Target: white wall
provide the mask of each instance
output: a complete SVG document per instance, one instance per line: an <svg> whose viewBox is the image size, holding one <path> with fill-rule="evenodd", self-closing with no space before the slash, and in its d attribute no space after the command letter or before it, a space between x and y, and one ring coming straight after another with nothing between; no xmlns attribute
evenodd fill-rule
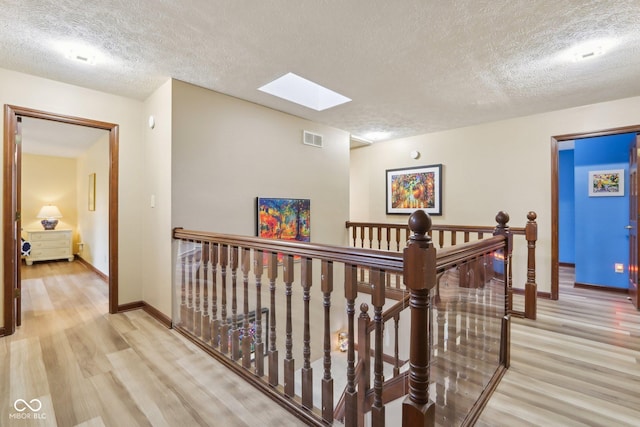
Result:
<svg viewBox="0 0 640 427"><path fill-rule="evenodd" d="M12 71L0 69L0 104L5 104L36 109L54 113L120 124L119 179L119 304L141 300L142 296L140 259L143 242L140 238L141 225L145 219L140 215L142 204L142 187L141 170L144 151L142 102L127 98L104 93ZM0 294L0 311L4 305ZM4 121L1 128L4 132Z"/></svg>
<svg viewBox="0 0 640 427"><path fill-rule="evenodd" d="M94 144L77 159L77 206L78 220L77 229L78 243L82 243L82 251L79 247L74 249L83 259L105 275L109 274L108 252L109 244L109 132L104 130L104 134ZM95 211L88 211L89 175L95 173Z"/></svg>
<svg viewBox="0 0 640 427"><path fill-rule="evenodd" d="M528 210L535 210L538 215L537 283L539 291L550 292L551 268L551 167L550 140L552 136L593 131L640 124L640 96L540 114L380 143L351 151L350 214L352 220L399 222L406 222L407 216L385 215L385 169L443 163L443 216L433 217L434 223L491 225L498 210L509 212L512 226L524 226ZM408 157L411 150L420 150L421 156L417 161ZM521 274L519 278L514 277L514 286L523 287L525 277Z"/></svg>

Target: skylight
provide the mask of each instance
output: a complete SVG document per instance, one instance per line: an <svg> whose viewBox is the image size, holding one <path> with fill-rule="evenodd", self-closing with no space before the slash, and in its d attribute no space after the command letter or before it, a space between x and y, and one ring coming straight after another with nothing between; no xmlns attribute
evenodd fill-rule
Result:
<svg viewBox="0 0 640 427"><path fill-rule="evenodd" d="M303 78L293 73L287 73L281 77L259 88L260 91L264 92L317 111L322 111L351 101L351 99L311 81Z"/></svg>

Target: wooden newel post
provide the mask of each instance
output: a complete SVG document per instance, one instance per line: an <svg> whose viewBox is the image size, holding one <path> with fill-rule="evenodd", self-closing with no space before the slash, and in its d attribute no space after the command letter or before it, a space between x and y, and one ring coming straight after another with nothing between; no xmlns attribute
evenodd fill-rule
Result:
<svg viewBox="0 0 640 427"><path fill-rule="evenodd" d="M506 304L505 308L507 314L511 313L513 300L512 277L511 262L513 237L508 224L510 218L508 213L501 211L495 217L497 224L493 234L494 236L501 235L505 236L507 240L505 252L503 255L504 259L504 272L505 282Z"/></svg>
<svg viewBox="0 0 640 427"><path fill-rule="evenodd" d="M528 249L527 268L527 280L525 286L525 318L536 320L537 304L536 263L535 254L537 235L537 224L536 222L537 214L531 210L527 215L528 222L525 227L525 235L527 242Z"/></svg>
<svg viewBox="0 0 640 427"><path fill-rule="evenodd" d="M505 313L502 319L500 355L500 363L507 369L510 365L510 317L512 310L512 299L513 295L512 284L512 264L511 260L513 244L513 236L508 225L509 215L503 211L499 211L495 218L497 225L494 231L493 236L502 235L506 237L506 242L504 254L505 300Z"/></svg>
<svg viewBox="0 0 640 427"><path fill-rule="evenodd" d="M410 299L409 303L411 312L410 343L409 393L403 403L402 425L406 427L412 426L430 427L435 425L435 403L428 398L430 353L428 332L430 318L429 314L430 308L429 292L436 284L436 251L428 234L432 224L431 218L422 210L417 210L409 217L409 227L412 232L409 242L403 253L404 257L404 283L410 293Z"/></svg>

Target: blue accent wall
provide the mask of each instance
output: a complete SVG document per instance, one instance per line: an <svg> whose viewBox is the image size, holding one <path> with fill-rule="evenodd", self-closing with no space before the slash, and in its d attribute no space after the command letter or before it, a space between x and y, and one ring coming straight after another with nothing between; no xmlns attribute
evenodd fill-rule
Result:
<svg viewBox="0 0 640 427"><path fill-rule="evenodd" d="M559 261L563 263L575 264L575 194L574 171L574 150L559 150Z"/></svg>
<svg viewBox="0 0 640 427"><path fill-rule="evenodd" d="M625 227L629 221L629 207L628 158L629 148L635 140L635 134L620 134L595 138L588 138L575 141L574 162L575 214L575 280L579 283L618 288L628 288L628 274L629 250L628 231ZM589 197L588 175L590 170L624 169L625 173L625 190L624 197ZM624 263L624 274L614 272L614 263Z"/></svg>

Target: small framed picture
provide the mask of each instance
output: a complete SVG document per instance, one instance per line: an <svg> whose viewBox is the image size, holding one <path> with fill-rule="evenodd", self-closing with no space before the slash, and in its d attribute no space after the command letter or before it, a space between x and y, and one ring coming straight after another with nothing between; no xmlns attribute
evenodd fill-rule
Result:
<svg viewBox="0 0 640 427"><path fill-rule="evenodd" d="M589 171L588 181L589 185L589 197L599 197L624 196L624 169L616 169L614 170L609 170Z"/></svg>
<svg viewBox="0 0 640 427"><path fill-rule="evenodd" d="M417 209L422 209L431 215L442 215L442 164L424 166L407 168L386 170L386 208L387 214L410 214Z"/></svg>

